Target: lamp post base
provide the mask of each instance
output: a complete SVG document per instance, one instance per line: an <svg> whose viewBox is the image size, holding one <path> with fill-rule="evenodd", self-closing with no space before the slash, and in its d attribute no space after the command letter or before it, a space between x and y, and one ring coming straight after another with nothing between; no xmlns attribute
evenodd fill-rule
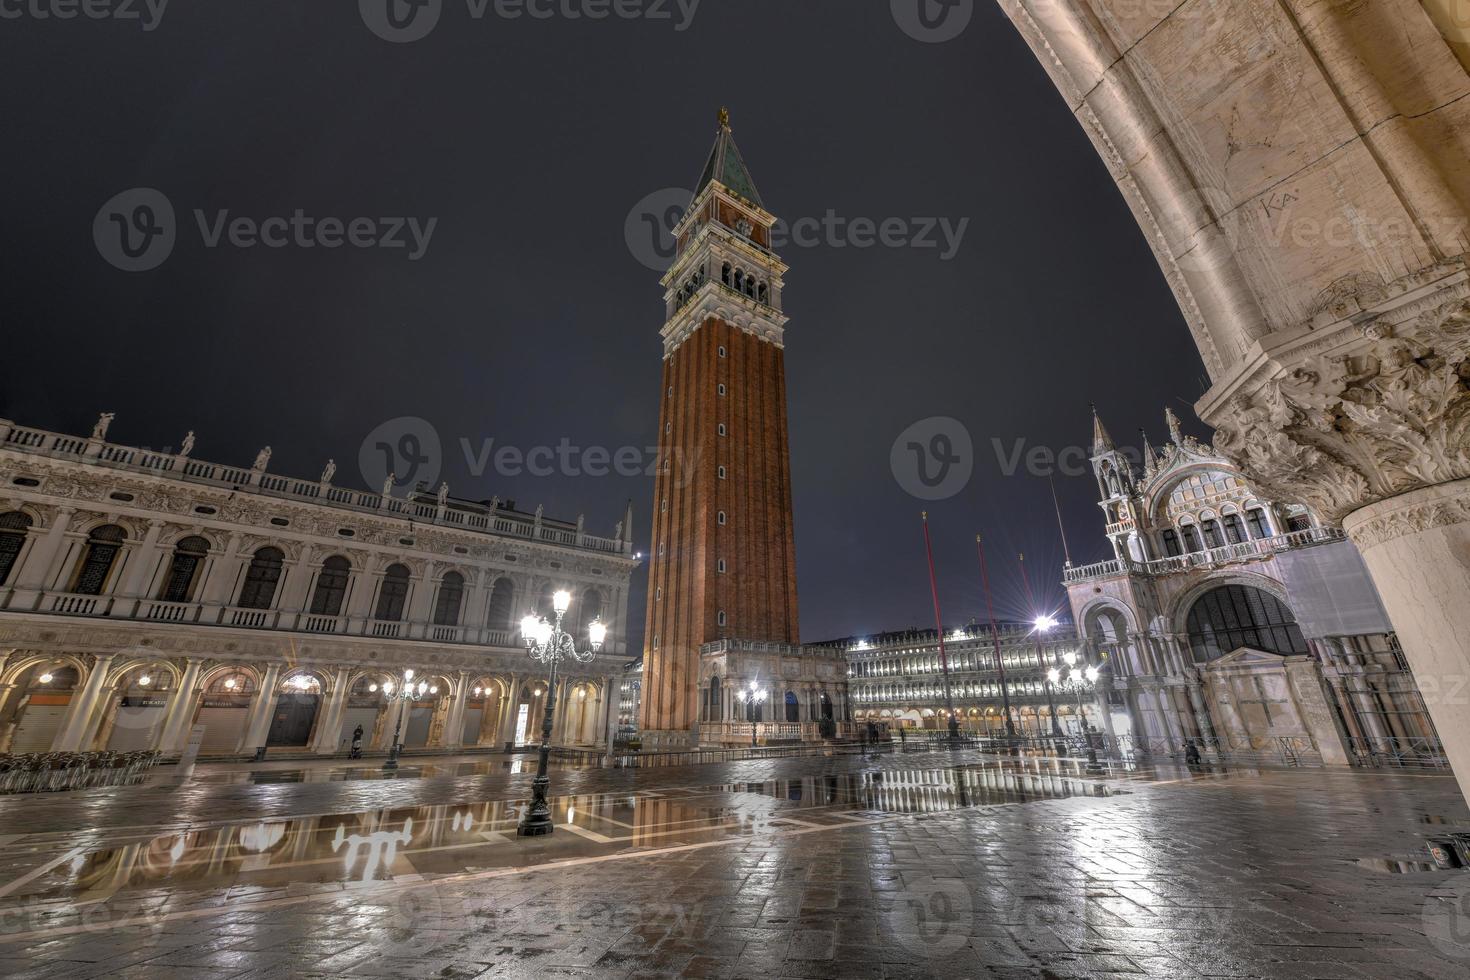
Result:
<svg viewBox="0 0 1470 980"><path fill-rule="evenodd" d="M533 781L533 799L517 827L517 836L526 837L548 835L555 830L546 796L549 778L539 775Z"/></svg>

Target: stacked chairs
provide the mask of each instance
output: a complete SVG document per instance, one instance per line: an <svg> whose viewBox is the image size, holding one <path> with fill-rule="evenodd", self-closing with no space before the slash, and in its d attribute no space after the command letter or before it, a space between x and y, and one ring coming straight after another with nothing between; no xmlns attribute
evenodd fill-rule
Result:
<svg viewBox="0 0 1470 980"><path fill-rule="evenodd" d="M157 764L161 757L158 751L100 751L83 753L69 752L32 753L17 755L0 755L0 793L22 793L51 792L104 786L125 785L139 780L144 772Z"/></svg>

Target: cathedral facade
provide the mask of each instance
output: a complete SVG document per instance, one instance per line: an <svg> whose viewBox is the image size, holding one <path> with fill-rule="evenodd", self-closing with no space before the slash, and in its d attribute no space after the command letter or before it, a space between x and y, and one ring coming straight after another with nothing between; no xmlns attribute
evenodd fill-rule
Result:
<svg viewBox="0 0 1470 980"><path fill-rule="evenodd" d="M195 459L190 438L179 453L154 452L111 442L106 415L88 438L0 422L0 753L154 749L177 755L198 727L203 756L245 756L265 747L281 752L327 754L343 751L360 725L366 751L386 751L401 721L401 742L410 749L495 748L537 740L548 688L544 669L527 655L517 625L528 612L550 615L553 591L568 590L574 598L564 624L586 645L586 625L599 618L610 628L602 654L588 664L570 663L556 694L556 743L601 746L611 737L626 654L628 583L637 564L626 519L611 537L497 501L474 502L422 491L402 497L334 486L331 466L315 481L269 473L267 450L248 468ZM425 687L409 702L398 696L407 682Z"/></svg>
<svg viewBox="0 0 1470 980"><path fill-rule="evenodd" d="M1263 753L1336 764L1422 758L1428 763L1441 759L1439 740L1381 601L1354 543L1302 503L1270 499L1215 450L1182 433L1173 412L1165 412L1170 441L1157 451L1144 438L1142 455L1118 446L1094 413L1092 464L1113 559L1064 571L1064 580L1086 658L1101 665L1107 728L1138 743L1177 751L1186 739L1202 739L1228 753Z"/></svg>

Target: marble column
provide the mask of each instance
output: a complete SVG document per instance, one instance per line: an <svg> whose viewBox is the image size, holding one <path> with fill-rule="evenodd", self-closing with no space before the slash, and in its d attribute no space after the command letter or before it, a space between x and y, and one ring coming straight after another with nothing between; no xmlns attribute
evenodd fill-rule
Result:
<svg viewBox="0 0 1470 980"><path fill-rule="evenodd" d="M342 721L347 705L349 667L337 667L331 678L331 689L327 692L319 709L318 719L310 750L318 754L331 754L337 751L341 736Z"/></svg>
<svg viewBox="0 0 1470 980"><path fill-rule="evenodd" d="M1463 792L1470 797L1470 479L1464 479L1382 500L1354 512L1344 520L1344 528L1358 546L1391 619ZM1363 703L1363 718L1372 731L1378 714ZM1373 738L1384 738L1379 722Z"/></svg>
<svg viewBox="0 0 1470 980"><path fill-rule="evenodd" d="M265 746L272 718L278 697L278 688L281 664L277 663L268 663L249 711L249 722L239 750L243 752L253 753L255 749Z"/></svg>
<svg viewBox="0 0 1470 980"><path fill-rule="evenodd" d="M167 716L157 743L159 750L166 754L177 754L182 752L196 711L199 692L196 690L204 661L198 658L190 658L174 696L170 702Z"/></svg>
<svg viewBox="0 0 1470 980"><path fill-rule="evenodd" d="M81 688L73 693L67 712L52 746L52 751L83 751L89 736L95 729L99 719L97 709L103 698L109 670L116 655L97 656Z"/></svg>
<svg viewBox="0 0 1470 980"><path fill-rule="evenodd" d="M452 694L453 700L450 707L442 741L445 748L451 750L460 749L463 745L464 715L469 694L467 673L461 672L455 677Z"/></svg>

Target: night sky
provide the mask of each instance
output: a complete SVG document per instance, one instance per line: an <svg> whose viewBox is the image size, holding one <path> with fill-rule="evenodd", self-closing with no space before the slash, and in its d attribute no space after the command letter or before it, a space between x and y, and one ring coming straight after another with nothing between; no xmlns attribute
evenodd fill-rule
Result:
<svg viewBox="0 0 1470 980"><path fill-rule="evenodd" d="M1034 57L990 0L977 0L969 27L948 43L920 43L899 28L887 0L702 0L689 23L671 0L668 19L473 18L466 0L447 0L435 30L415 43L389 43L368 30L354 0L173 1L153 31L123 20L0 19L0 71L6 95L0 310L5 338L0 415L24 424L85 434L100 411L116 411L112 440L160 448L197 429L196 457L246 466L269 443L274 472L315 479L328 456L338 460L337 484L367 487L358 453L368 432L401 416L427 419L442 443L442 475L458 498L511 498L608 534L632 498L638 544L647 549L651 477L471 474L462 445L646 447L657 439L662 287L624 234L640 202L664 188L692 188L715 136L717 108L729 105L736 138L767 207L782 218L903 219L910 235L937 219L969 222L954 256L937 230L938 248L853 246L854 234L786 248L787 369L803 637L807 640L933 623L919 511L929 510L946 622L983 616L973 534L986 534L1000 615L1028 615L1014 554L1026 550L1039 605L1062 606L1062 549L1045 476L1005 475L995 448L1088 446L1094 401L1118 441L1136 443L1140 424L1163 442L1162 406L1172 404L1195 435L1207 435L1189 407L1204 389L1203 369L1176 305L1120 194ZM421 258L409 248L207 246L194 212L206 220L292 216L438 221ZM960 419L975 444L974 476L959 495L927 503L905 493L890 470L890 446L905 427L934 415ZM92 226L105 201L136 186L159 189L176 211L177 239L165 262L150 271L121 272L99 254ZM1056 476L1074 562L1110 558L1091 474ZM644 574L632 598L633 644L641 643Z"/></svg>

